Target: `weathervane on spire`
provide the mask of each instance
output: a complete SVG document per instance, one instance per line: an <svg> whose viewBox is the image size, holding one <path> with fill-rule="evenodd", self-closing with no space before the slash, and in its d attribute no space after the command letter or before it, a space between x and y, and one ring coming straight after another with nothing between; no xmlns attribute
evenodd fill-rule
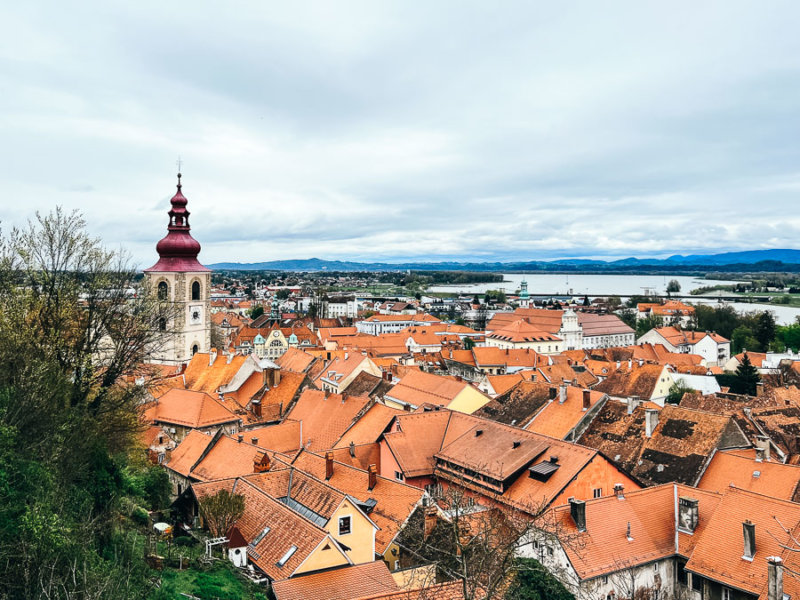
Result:
<svg viewBox="0 0 800 600"><path fill-rule="evenodd" d="M182 173L181 175L182 160L180 156L180 154L177 159L176 163L178 171L177 175L178 181L178 188L182 187L181 186L181 181Z"/></svg>

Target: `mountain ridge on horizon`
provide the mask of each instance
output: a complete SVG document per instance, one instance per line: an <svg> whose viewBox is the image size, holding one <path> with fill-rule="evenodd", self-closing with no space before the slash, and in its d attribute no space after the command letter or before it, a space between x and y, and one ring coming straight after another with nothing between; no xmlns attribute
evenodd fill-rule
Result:
<svg viewBox="0 0 800 600"><path fill-rule="evenodd" d="M664 259L631 257L612 260L588 259L566 259L515 261L409 261L401 263L346 261L314 258L306 259L290 259L248 263L234 262L221 262L205 265L214 270L230 270L319 271L361 271L442 270L465 271L539 270L561 266L570 267L583 267L610 270L616 267L687 267L751 265L765 262L789 265L800 265L800 249L768 249L719 253L704 255L698 254L684 255L676 254Z"/></svg>

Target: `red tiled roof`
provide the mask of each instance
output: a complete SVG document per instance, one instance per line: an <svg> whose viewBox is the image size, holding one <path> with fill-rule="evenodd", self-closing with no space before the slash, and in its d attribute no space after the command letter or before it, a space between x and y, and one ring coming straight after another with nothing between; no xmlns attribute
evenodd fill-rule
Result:
<svg viewBox="0 0 800 600"><path fill-rule="evenodd" d="M354 421L370 402L370 398L365 396L352 396L342 395L315 390L307 389L301 395L292 409L287 415L287 418L303 422L303 438L308 449L313 450L326 450L332 448Z"/></svg>
<svg viewBox="0 0 800 600"><path fill-rule="evenodd" d="M399 589L384 561L380 560L370 563L343 567L316 573L301 575L273 583L272 588L278 600L350 600L357 597L398 592Z"/></svg>

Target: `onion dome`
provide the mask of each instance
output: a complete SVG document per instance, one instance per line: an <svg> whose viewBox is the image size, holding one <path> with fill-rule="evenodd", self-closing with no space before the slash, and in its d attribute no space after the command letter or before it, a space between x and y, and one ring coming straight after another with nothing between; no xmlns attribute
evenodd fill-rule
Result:
<svg viewBox="0 0 800 600"><path fill-rule="evenodd" d="M167 235L159 241L156 248L160 258L156 264L144 271L146 272L205 272L210 270L199 263L197 257L201 248L200 244L190 235L189 217L190 213L187 209L187 200L181 190L181 174L178 173L177 193L171 199L171 209L168 213L170 218Z"/></svg>

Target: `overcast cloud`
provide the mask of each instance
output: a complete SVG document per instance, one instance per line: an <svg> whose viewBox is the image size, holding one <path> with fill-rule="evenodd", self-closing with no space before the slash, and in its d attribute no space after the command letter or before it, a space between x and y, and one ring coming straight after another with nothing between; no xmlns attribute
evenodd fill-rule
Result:
<svg viewBox="0 0 800 600"><path fill-rule="evenodd" d="M796 2L408 2L252 2L17 2L0 8L0 221L7 228L57 204L82 210L92 229L108 243L127 248L142 267L155 261L154 243L165 233L169 197L174 191L176 157L180 155L195 237L203 244L202 262L308 258L388 260L457 258L497 260L589 256L641 256L798 246L800 181L800 3Z"/></svg>

